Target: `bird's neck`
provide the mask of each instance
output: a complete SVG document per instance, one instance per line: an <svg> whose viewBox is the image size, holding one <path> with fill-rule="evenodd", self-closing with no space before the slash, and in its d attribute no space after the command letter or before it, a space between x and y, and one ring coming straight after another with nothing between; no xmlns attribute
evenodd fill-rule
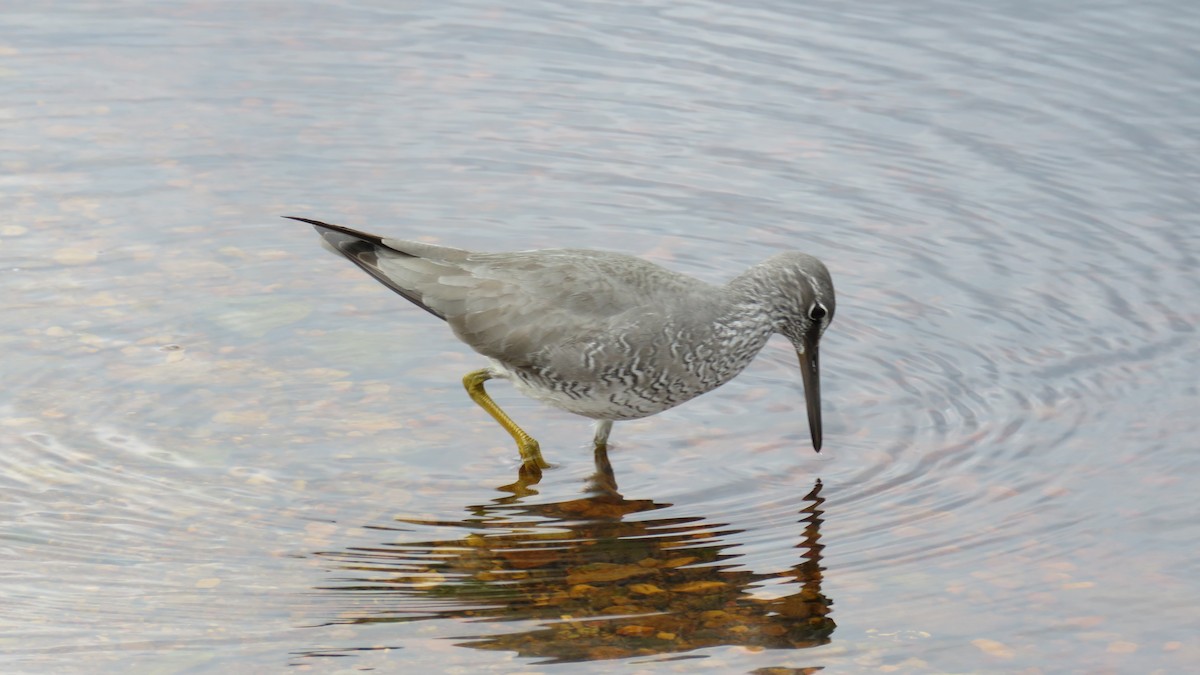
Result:
<svg viewBox="0 0 1200 675"><path fill-rule="evenodd" d="M715 342L724 348L743 353L749 359L760 350L774 333L778 331L781 323L769 301L770 289L757 278L743 274L729 283L723 288L721 308L714 316L713 335Z"/></svg>
<svg viewBox="0 0 1200 675"><path fill-rule="evenodd" d="M761 263L752 267L730 281L724 288L731 317L754 324L767 332L768 336L782 327L787 317L788 299L781 294L779 281L771 274L771 270Z"/></svg>

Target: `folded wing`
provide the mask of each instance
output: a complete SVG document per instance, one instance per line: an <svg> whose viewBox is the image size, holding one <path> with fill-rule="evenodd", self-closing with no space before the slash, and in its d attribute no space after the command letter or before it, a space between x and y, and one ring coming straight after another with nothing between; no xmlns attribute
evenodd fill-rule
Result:
<svg viewBox="0 0 1200 675"><path fill-rule="evenodd" d="M480 253L410 241L390 239L308 219L293 218L313 225L331 247L389 288L448 323L461 340L480 353L514 367L537 367L557 355L605 336L613 340L622 334L621 326L636 326L641 316L662 311L661 294L670 293L675 308L691 289L704 284L634 257L612 253L563 249L504 253Z"/></svg>

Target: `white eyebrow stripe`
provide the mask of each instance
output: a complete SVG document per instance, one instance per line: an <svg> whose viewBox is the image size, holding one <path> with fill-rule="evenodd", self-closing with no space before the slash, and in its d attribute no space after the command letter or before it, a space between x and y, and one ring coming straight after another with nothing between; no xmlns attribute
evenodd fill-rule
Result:
<svg viewBox="0 0 1200 675"><path fill-rule="evenodd" d="M817 298L820 294L820 290L815 278L810 274L806 272L802 272L803 276L807 279L813 291L814 295L814 301L815 303Z"/></svg>

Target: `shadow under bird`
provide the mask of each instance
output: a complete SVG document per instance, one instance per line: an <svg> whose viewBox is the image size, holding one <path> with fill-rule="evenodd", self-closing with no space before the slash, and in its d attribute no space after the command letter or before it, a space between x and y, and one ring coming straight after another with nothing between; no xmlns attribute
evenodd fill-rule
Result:
<svg viewBox="0 0 1200 675"><path fill-rule="evenodd" d="M490 360L490 365L463 377L468 394L514 437L526 469L538 475L546 465L536 441L520 427L485 393L484 382L493 378L509 379L520 393L573 413L597 420L595 446L605 447L614 421L637 419L661 412L723 385L744 370L775 332L789 338L799 357L813 447L819 452L822 444L818 344L835 313L835 294L827 267L815 257L794 251L781 252L718 287L625 254L579 249L552 249L499 253L479 252L383 237L305 218L289 217L313 225L326 244L392 290L446 322L460 340Z"/></svg>

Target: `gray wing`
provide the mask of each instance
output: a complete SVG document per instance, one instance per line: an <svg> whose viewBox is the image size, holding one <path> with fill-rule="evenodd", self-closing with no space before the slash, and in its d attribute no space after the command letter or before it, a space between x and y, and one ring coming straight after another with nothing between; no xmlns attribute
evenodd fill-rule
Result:
<svg viewBox="0 0 1200 675"><path fill-rule="evenodd" d="M704 283L631 256L606 252L564 249L501 253L483 253L386 238L312 220L295 218L314 226L328 245L392 290L448 322L458 337L478 352L515 367L537 366L542 358L596 340L600 336L622 334L621 326L636 326L648 315L663 312L665 307L678 307Z"/></svg>

